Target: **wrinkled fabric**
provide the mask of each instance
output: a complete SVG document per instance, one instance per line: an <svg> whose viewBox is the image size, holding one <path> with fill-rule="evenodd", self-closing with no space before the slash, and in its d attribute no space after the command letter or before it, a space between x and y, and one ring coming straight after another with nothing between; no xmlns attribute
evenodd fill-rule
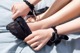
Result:
<svg viewBox="0 0 80 53"><path fill-rule="evenodd" d="M52 46L47 46L49 45L44 46L41 50L36 52L31 49L27 44L22 41L18 39L13 35L9 32L8 31L6 32L5 33L6 29L6 25L13 21L11 17L12 16L11 9L12 4L14 4L16 2L22 2L22 0L1 0L0 3L0 31L2 31L0 34L0 53L80 53L80 34L70 34L69 37L70 39L68 41L64 41L64 39L59 45L55 46L54 45ZM50 1L52 2L52 0L45 0L42 2L45 4L42 5L41 3L41 6L45 7L47 5L43 5L48 3L44 2L46 1L49 2L47 1L51 2ZM39 9L40 4L35 7L38 9ZM50 2L49 6L51 4Z"/></svg>

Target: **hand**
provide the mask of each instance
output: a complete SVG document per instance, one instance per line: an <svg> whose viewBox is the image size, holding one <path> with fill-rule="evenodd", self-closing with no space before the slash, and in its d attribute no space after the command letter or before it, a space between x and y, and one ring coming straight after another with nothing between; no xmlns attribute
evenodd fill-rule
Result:
<svg viewBox="0 0 80 53"><path fill-rule="evenodd" d="M33 50L37 51L41 49L41 47L42 49L44 45L45 46L48 41L49 41L52 36L53 29L51 28L49 29L43 29L35 31L27 37L26 37L24 41L28 44L33 48Z"/></svg>
<svg viewBox="0 0 80 53"><path fill-rule="evenodd" d="M36 18L35 18L31 16L32 17L30 17L25 21L29 23L30 22L36 22Z"/></svg>
<svg viewBox="0 0 80 53"><path fill-rule="evenodd" d="M19 2L14 4L13 3L12 10L13 15L12 18L14 19L19 16L25 17L28 13L30 10L28 6L27 6L25 2Z"/></svg>
<svg viewBox="0 0 80 53"><path fill-rule="evenodd" d="M37 14L36 18L32 16L28 17L27 22L34 22L42 20L42 14L38 15Z"/></svg>

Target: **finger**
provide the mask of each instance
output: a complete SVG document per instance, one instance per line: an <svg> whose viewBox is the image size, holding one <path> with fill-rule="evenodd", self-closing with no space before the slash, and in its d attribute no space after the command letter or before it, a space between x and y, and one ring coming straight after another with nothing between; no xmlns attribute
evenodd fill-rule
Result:
<svg viewBox="0 0 80 53"><path fill-rule="evenodd" d="M30 45L33 49L34 48L37 47L40 43L41 42L36 42Z"/></svg>
<svg viewBox="0 0 80 53"><path fill-rule="evenodd" d="M33 43L40 40L40 38L39 37L35 37L30 40L26 42L31 45Z"/></svg>
<svg viewBox="0 0 80 53"><path fill-rule="evenodd" d="M13 11L14 7L14 5L12 5L11 11Z"/></svg>
<svg viewBox="0 0 80 53"><path fill-rule="evenodd" d="M27 23L29 23L29 20L26 20Z"/></svg>
<svg viewBox="0 0 80 53"><path fill-rule="evenodd" d="M32 22L32 19L34 18L31 17L27 19L27 22Z"/></svg>
<svg viewBox="0 0 80 53"><path fill-rule="evenodd" d="M31 22L35 22L36 20L35 19L31 19Z"/></svg>
<svg viewBox="0 0 80 53"><path fill-rule="evenodd" d="M22 16L24 18L27 16Z"/></svg>
<svg viewBox="0 0 80 53"><path fill-rule="evenodd" d="M16 19L19 15L19 11L16 11L15 15L14 13L12 17L14 19Z"/></svg>
<svg viewBox="0 0 80 53"><path fill-rule="evenodd" d="M25 14L21 16L24 17L22 18L26 17L27 14Z"/></svg>
<svg viewBox="0 0 80 53"><path fill-rule="evenodd" d="M27 41L32 39L33 37L34 39L34 34L31 34L25 38L24 41L27 42Z"/></svg>
<svg viewBox="0 0 80 53"><path fill-rule="evenodd" d="M29 23L29 20L26 20L27 23Z"/></svg>
<svg viewBox="0 0 80 53"><path fill-rule="evenodd" d="M14 10L12 11L13 15L18 11L16 10Z"/></svg>
<svg viewBox="0 0 80 53"><path fill-rule="evenodd" d="M47 39L45 40L39 43L42 43L40 44L35 48L33 49L36 51L38 51L46 45L47 41Z"/></svg>
<svg viewBox="0 0 80 53"><path fill-rule="evenodd" d="M29 17L25 20L28 22L30 22L30 18Z"/></svg>
<svg viewBox="0 0 80 53"><path fill-rule="evenodd" d="M35 48L34 49L35 51L39 51L44 45L45 44L41 44Z"/></svg>

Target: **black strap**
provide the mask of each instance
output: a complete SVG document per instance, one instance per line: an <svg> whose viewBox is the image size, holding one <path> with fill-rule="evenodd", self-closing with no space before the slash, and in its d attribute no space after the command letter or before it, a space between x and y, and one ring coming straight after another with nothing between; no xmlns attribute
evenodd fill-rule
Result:
<svg viewBox="0 0 80 53"><path fill-rule="evenodd" d="M34 8L34 5L27 1L28 0L23 0L29 7L32 12L33 12Z"/></svg>
<svg viewBox="0 0 80 53"><path fill-rule="evenodd" d="M23 0L29 7L34 17L35 18L36 18L36 14L34 9L34 5L27 1L28 0Z"/></svg>
<svg viewBox="0 0 80 53"><path fill-rule="evenodd" d="M50 46L54 44L54 45L58 45L61 41L62 39L67 40L69 39L68 36L62 34L58 34L57 31L56 27L51 27L54 31L52 34L52 36L50 40L49 40L47 44Z"/></svg>

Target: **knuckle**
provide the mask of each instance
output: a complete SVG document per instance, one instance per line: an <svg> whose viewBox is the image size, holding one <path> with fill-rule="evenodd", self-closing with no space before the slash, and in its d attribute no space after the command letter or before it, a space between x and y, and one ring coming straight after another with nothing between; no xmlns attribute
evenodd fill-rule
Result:
<svg viewBox="0 0 80 53"><path fill-rule="evenodd" d="M38 51L41 49L37 48L33 50Z"/></svg>
<svg viewBox="0 0 80 53"><path fill-rule="evenodd" d="M33 48L35 47L31 44L30 46Z"/></svg>
<svg viewBox="0 0 80 53"><path fill-rule="evenodd" d="M30 44L28 40L27 43L28 44Z"/></svg>
<svg viewBox="0 0 80 53"><path fill-rule="evenodd" d="M24 42L27 42L26 38L25 37Z"/></svg>
<svg viewBox="0 0 80 53"><path fill-rule="evenodd" d="M36 32L32 32L33 35L36 36Z"/></svg>
<svg viewBox="0 0 80 53"><path fill-rule="evenodd" d="M27 44L31 45L31 42L27 41Z"/></svg>
<svg viewBox="0 0 80 53"><path fill-rule="evenodd" d="M41 37L40 36L36 36L37 39L41 39Z"/></svg>

